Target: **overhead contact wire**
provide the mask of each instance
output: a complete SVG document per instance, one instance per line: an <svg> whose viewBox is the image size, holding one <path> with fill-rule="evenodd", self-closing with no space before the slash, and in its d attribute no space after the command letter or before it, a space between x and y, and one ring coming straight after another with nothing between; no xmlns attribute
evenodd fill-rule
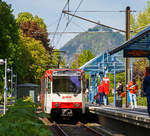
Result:
<svg viewBox="0 0 150 136"><path fill-rule="evenodd" d="M64 28L63 32L67 31L66 30L73 18L73 15L69 21L68 19L68 21L65 28ZM84 0L81 0L79 4L74 13L74 16L81 5ZM62 35L63 34L61 34L59 39L56 44L56 47L58 45L61 39ZM63 11L63 10L62 9L62 11Z"/></svg>
<svg viewBox="0 0 150 136"><path fill-rule="evenodd" d="M56 34L56 33L58 30L62 17L63 13L61 13L58 23L56 27L55 34L53 35L52 42L52 44L55 38ZM67 2L64 7L63 10L65 9L68 3L69 2Z"/></svg>

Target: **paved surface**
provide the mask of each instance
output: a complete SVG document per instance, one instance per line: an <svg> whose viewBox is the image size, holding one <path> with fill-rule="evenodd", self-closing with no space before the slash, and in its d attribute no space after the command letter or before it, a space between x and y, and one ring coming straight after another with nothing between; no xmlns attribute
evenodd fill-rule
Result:
<svg viewBox="0 0 150 136"><path fill-rule="evenodd" d="M130 107L128 108L124 107L126 106L124 104L123 107L114 107L114 105L110 104L106 106L102 105L94 104L86 104L87 107L94 107L108 111L110 111L114 112L112 111L116 112L131 114L137 116L141 116L141 115L146 117L147 118L148 117L149 118L147 110L147 107L145 106L139 106L135 109L133 110L132 111Z"/></svg>
<svg viewBox="0 0 150 136"><path fill-rule="evenodd" d="M150 117L148 115L147 111L147 107L141 106L137 106L139 107L133 110L129 109L131 108L126 108L125 106L121 107L115 107L112 105L107 105L107 106L95 104L86 104L86 106L89 110L89 111L98 115L101 115L99 116L105 118L110 118L116 120L118 120L122 122L129 123L133 125L140 126L140 127L149 128L150 130Z"/></svg>
<svg viewBox="0 0 150 136"><path fill-rule="evenodd" d="M130 107L128 108L124 107L126 106L124 104L123 107L114 107L114 105L110 104L106 106L102 105L94 104L87 104L87 106L94 106L99 107L105 109L109 109L118 111L129 112L130 113L143 115L148 116L147 107L145 106L139 106L133 110L132 111Z"/></svg>

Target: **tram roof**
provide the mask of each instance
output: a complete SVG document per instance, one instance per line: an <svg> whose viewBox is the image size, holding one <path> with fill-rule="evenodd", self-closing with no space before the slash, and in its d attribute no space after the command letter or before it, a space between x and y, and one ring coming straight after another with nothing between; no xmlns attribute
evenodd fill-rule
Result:
<svg viewBox="0 0 150 136"><path fill-rule="evenodd" d="M107 52L111 55L114 54L122 50L131 50L129 51L134 50L134 55L130 56L128 53L127 55L125 51L124 54L124 56L127 57L146 57L150 55L150 26L147 27L140 32L134 36L129 40L125 42L121 45L116 48L111 50L112 51ZM145 51L143 53L145 54L141 54L141 51ZM147 52L149 53L146 53Z"/></svg>
<svg viewBox="0 0 150 136"><path fill-rule="evenodd" d="M51 74L55 71L77 71L82 73L82 75L84 71L80 69L73 69L65 68L63 69L49 69L45 71L45 74L40 78L42 79L48 76L49 75L53 75Z"/></svg>

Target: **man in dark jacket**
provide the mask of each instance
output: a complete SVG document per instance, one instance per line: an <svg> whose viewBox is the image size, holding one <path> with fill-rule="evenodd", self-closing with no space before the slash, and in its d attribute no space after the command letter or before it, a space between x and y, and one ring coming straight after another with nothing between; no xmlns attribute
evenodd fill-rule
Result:
<svg viewBox="0 0 150 136"><path fill-rule="evenodd" d="M148 70L148 76L145 77L143 82L143 86L144 92L146 93L147 99L147 101L148 113L150 117L150 67Z"/></svg>

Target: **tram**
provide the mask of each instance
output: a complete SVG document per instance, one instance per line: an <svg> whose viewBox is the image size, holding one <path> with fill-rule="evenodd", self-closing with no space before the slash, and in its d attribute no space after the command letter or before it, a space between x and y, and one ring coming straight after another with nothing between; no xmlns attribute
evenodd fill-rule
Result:
<svg viewBox="0 0 150 136"><path fill-rule="evenodd" d="M85 106L84 85L84 73L82 70L76 69L49 69L51 70L47 70L41 79L41 104L42 110L46 113L55 114L62 116L72 116L76 114L82 113L83 115L85 112Z"/></svg>

